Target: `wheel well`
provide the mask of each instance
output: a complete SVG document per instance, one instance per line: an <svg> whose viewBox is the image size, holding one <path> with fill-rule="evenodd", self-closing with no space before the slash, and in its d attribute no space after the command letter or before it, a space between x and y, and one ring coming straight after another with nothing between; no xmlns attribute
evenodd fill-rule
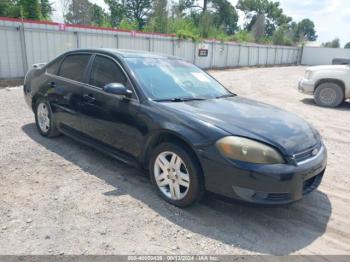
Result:
<svg viewBox="0 0 350 262"><path fill-rule="evenodd" d="M178 145L180 145L185 148L187 152L191 154L196 161L199 167L202 172L202 174L204 174L199 159L197 155L193 149L185 140L178 136L170 133L164 132L154 136L148 144L147 149L144 155L144 159L143 164L144 168L148 169L148 167L151 155L153 150L160 144L166 142L174 143Z"/></svg>
<svg viewBox="0 0 350 262"><path fill-rule="evenodd" d="M37 101L41 96L36 95L36 97L35 95L32 99L32 109L34 113L35 111L35 106Z"/></svg>
<svg viewBox="0 0 350 262"><path fill-rule="evenodd" d="M345 86L344 82L340 81L342 80L334 79L322 79L318 81L315 86L316 86L315 90L316 92L316 90L321 84L326 83L332 83L336 84L340 86L343 92L344 95L345 93Z"/></svg>

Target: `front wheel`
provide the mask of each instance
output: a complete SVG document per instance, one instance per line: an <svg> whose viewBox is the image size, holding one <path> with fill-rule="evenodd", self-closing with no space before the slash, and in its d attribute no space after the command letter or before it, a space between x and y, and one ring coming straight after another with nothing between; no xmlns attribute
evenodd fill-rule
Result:
<svg viewBox="0 0 350 262"><path fill-rule="evenodd" d="M153 151L149 166L150 176L153 184L156 190L163 199L172 204L181 207L186 207L200 200L204 191L203 178L201 170L198 162L192 154L185 147L181 147L171 143L162 143Z"/></svg>
<svg viewBox="0 0 350 262"><path fill-rule="evenodd" d="M327 83L320 84L317 88L315 92L314 97L316 104L321 106L328 107L336 107L340 105L344 100L344 94L342 89L338 84L330 82L325 82Z"/></svg>
<svg viewBox="0 0 350 262"><path fill-rule="evenodd" d="M35 119L37 128L41 135L47 137L54 137L59 135L59 131L57 130L55 122L52 113L49 103L44 99L40 99L36 102L35 109Z"/></svg>

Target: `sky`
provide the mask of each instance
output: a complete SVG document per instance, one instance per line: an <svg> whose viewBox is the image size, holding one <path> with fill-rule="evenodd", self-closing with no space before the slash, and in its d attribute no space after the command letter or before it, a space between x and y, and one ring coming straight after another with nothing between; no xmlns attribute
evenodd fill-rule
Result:
<svg viewBox="0 0 350 262"><path fill-rule="evenodd" d="M298 22L304 18L310 18L315 24L318 36L317 42L318 44L326 41L330 41L337 37L339 38L342 46L348 42L350 42L350 0L279 0L280 5L283 9L285 14L292 17L294 21ZM50 0L54 5L55 10L53 20L59 22L63 22L62 12L61 3L60 5L61 0ZM89 0L90 2L95 3L108 10L108 6L104 2L104 0ZM244 24L244 18L242 13L240 13L240 25ZM238 0L228 0L235 6Z"/></svg>

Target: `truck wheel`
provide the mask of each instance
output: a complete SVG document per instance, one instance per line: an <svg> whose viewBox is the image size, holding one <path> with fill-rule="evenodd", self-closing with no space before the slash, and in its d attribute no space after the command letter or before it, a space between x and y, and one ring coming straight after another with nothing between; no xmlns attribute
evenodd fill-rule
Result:
<svg viewBox="0 0 350 262"><path fill-rule="evenodd" d="M314 94L314 99L317 105L327 107L336 107L340 105L344 100L344 94L342 89L338 84L330 82L320 84L317 88Z"/></svg>

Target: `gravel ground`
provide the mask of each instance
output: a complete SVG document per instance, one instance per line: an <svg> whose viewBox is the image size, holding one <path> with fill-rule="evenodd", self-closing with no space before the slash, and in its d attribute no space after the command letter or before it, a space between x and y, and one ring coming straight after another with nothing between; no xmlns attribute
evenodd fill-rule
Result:
<svg viewBox="0 0 350 262"><path fill-rule="evenodd" d="M298 93L296 89L297 81L302 77L305 67L285 67L211 71L213 75L225 85L238 94L281 107L297 114L314 124L323 136L329 151L329 163L323 182L318 190L301 201L288 206L271 208L245 206L234 202L221 202L208 194L199 205L185 209L179 209L164 202L154 193L146 176L141 172L99 153L64 136L53 139L47 139L40 136L36 130L33 115L24 102L21 87L0 90L0 236L0 254L199 254L350 254L350 191L349 182L350 174L348 166L350 151L350 102L336 109L318 108L311 98Z"/></svg>

